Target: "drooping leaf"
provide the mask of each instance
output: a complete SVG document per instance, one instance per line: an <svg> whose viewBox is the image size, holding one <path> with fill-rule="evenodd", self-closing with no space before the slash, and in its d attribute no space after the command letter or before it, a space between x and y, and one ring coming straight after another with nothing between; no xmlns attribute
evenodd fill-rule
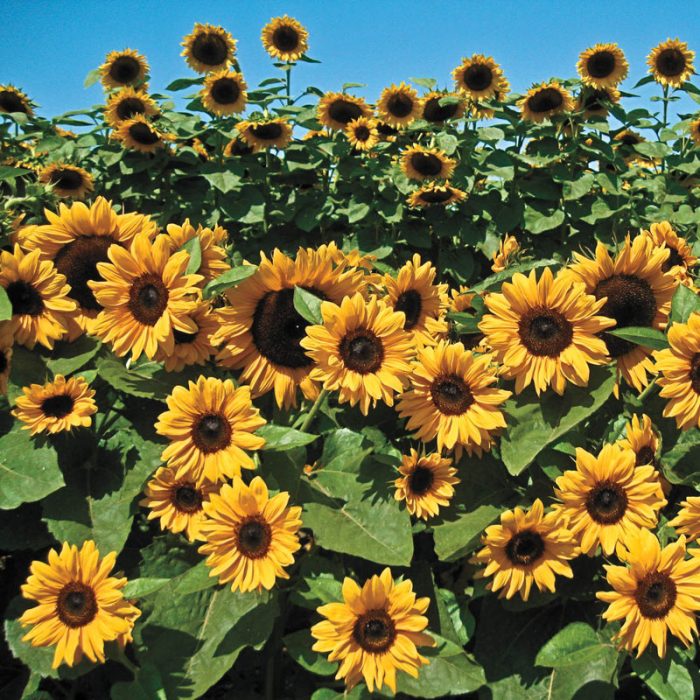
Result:
<svg viewBox="0 0 700 700"><path fill-rule="evenodd" d="M237 286L241 282L254 274L257 270L257 266L251 265L243 265L233 268L223 273L206 285L203 291L203 297L207 299L222 293L227 289Z"/></svg>
<svg viewBox="0 0 700 700"><path fill-rule="evenodd" d="M668 339L665 334L656 329L645 327L627 327L623 328L613 328L605 332L641 346L658 350L669 347Z"/></svg>
<svg viewBox="0 0 700 700"><path fill-rule="evenodd" d="M323 324L323 319L321 312L321 307L322 299L316 295L298 286L294 290L293 302L295 310L308 322L314 324Z"/></svg>
<svg viewBox="0 0 700 700"><path fill-rule="evenodd" d="M269 451L285 451L304 446L313 442L318 438L318 436L283 426L269 424L257 430L257 434L265 439L265 445L263 449Z"/></svg>

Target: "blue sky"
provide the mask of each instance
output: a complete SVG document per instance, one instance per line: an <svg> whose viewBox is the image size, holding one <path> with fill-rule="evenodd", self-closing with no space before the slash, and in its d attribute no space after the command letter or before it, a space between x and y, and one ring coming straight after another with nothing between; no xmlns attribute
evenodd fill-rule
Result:
<svg viewBox="0 0 700 700"><path fill-rule="evenodd" d="M310 31L310 55L323 62L319 65L301 64L293 75L296 86L312 84L325 90L338 89L347 81L367 84L356 92L374 100L385 85L414 77L436 77L443 86L452 86L450 73L463 56L478 52L493 56L502 66L515 91L524 91L530 84L556 75L573 77L579 52L596 42L617 41L626 53L632 69L623 89L629 90L646 73L645 58L651 46L669 37L679 37L700 53L700 1L691 0L675 7L661 1L539 0L473 0L433 2L422 0L360 0L340 2L316 0L234 0L197 2L142 0L94 1L78 0L3 0L0 13L3 38L0 44L0 83L10 82L24 89L41 106L39 112L47 117L102 102L100 85L85 89L82 82L87 72L100 64L108 50L130 47L146 54L151 65L151 91L160 92L174 78L193 75L180 55L182 37L190 32L195 21L222 24L238 41L238 58L250 87L276 72L260 41L260 29L273 16L288 13L303 23ZM652 94L659 88L650 85L641 94ZM699 106L687 100L687 112Z"/></svg>

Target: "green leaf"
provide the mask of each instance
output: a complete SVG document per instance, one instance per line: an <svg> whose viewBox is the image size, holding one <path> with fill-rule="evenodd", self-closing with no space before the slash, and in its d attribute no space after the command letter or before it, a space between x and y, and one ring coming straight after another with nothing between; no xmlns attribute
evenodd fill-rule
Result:
<svg viewBox="0 0 700 700"><path fill-rule="evenodd" d="M11 180L24 175L33 171L26 168L18 168L10 166L0 166L0 181Z"/></svg>
<svg viewBox="0 0 700 700"><path fill-rule="evenodd" d="M287 635L283 638L283 642L289 655L292 659L306 670L318 675L327 676L333 674L337 671L337 663L329 662L325 656L311 649L314 642L309 629L304 629Z"/></svg>
<svg viewBox="0 0 700 700"><path fill-rule="evenodd" d="M429 90L433 90L437 84L437 80L431 78L427 78L411 77L410 81L419 86L425 88Z"/></svg>
<svg viewBox="0 0 700 700"><path fill-rule="evenodd" d="M198 77L194 78L181 78L177 79L166 86L166 90L173 91L177 91L181 90L186 89L195 85L199 85L203 83L204 79L203 77Z"/></svg>
<svg viewBox="0 0 700 700"><path fill-rule="evenodd" d="M517 273L529 273L532 269L536 269L544 267L551 267L554 271L562 264L558 261L553 259L545 259L543 260L534 260L511 266L505 270L490 276L481 282L472 287L470 291L479 292L493 289L501 286L503 282L508 281Z"/></svg>
<svg viewBox="0 0 700 700"><path fill-rule="evenodd" d="M84 80L84 88L88 88L95 84L100 79L101 73L100 68L94 69L88 72Z"/></svg>
<svg viewBox="0 0 700 700"><path fill-rule="evenodd" d="M46 364L48 368L54 375L60 374L67 376L75 372L85 366L97 353L101 347L101 343L97 340L87 335L84 335L72 342L60 342L56 344L52 353Z"/></svg>
<svg viewBox="0 0 700 700"><path fill-rule="evenodd" d="M225 291L225 290L236 286L256 272L258 268L254 265L241 265L228 270L209 282L204 288L203 293L203 298L208 299Z"/></svg>
<svg viewBox="0 0 700 700"><path fill-rule="evenodd" d="M226 194L238 188L238 187L242 178L229 171L224 170L211 173L202 173L202 176L216 189L225 194Z"/></svg>
<svg viewBox="0 0 700 700"><path fill-rule="evenodd" d="M283 426L269 424L257 430L257 434L265 439L264 450L281 452L304 446L316 440L320 436L307 433Z"/></svg>
<svg viewBox="0 0 700 700"><path fill-rule="evenodd" d="M537 234L549 231L560 226L565 220L565 212L561 209L549 210L545 213L538 210L526 204L524 213L525 221L525 228L533 234Z"/></svg>
<svg viewBox="0 0 700 700"><path fill-rule="evenodd" d="M146 577L129 580L123 590L124 596L128 598L140 598L154 594L171 580L168 578L153 578Z"/></svg>
<svg viewBox="0 0 700 700"><path fill-rule="evenodd" d="M200 241L199 236L194 236L193 238L183 244L178 250L185 250L189 255L189 261L186 270L186 274L195 274L199 269L201 265L202 259L201 241Z"/></svg>
<svg viewBox="0 0 700 700"><path fill-rule="evenodd" d="M694 663L688 660L684 660L678 650L672 647L664 659L659 658L654 649L649 649L638 659L632 658L632 669L649 688L662 700L685 700L689 698L697 697L694 689L692 677L686 665Z"/></svg>
<svg viewBox="0 0 700 700"><path fill-rule="evenodd" d="M591 173L584 173L574 180L563 181L563 199L567 201L577 200L589 193L595 183L595 176Z"/></svg>
<svg viewBox="0 0 700 700"><path fill-rule="evenodd" d="M686 323L693 312L700 312L700 296L684 285L679 285L674 294L672 300L670 319L671 323Z"/></svg>
<svg viewBox="0 0 700 700"><path fill-rule="evenodd" d="M626 327L624 328L616 328L606 331L607 334L615 336L636 344L642 346L658 350L669 347L668 338L664 333L658 330L646 327Z"/></svg>
<svg viewBox="0 0 700 700"><path fill-rule="evenodd" d="M453 154L456 150L459 142L456 136L445 132L439 132L436 138L436 142L439 148L441 148L448 156Z"/></svg>
<svg viewBox="0 0 700 700"><path fill-rule="evenodd" d="M605 648L601 646L601 640L593 628L582 622L575 622L568 625L549 640L538 652L535 661L536 665L554 668L559 668L578 665L592 661L603 652L605 654Z"/></svg>
<svg viewBox="0 0 700 700"><path fill-rule="evenodd" d="M295 286L293 300L295 310L309 323L318 325L323 323L323 318L321 312L321 307L322 299L301 287Z"/></svg>
<svg viewBox="0 0 700 700"><path fill-rule="evenodd" d="M6 292L4 287L0 287L0 321L8 320L12 318L12 305Z"/></svg>

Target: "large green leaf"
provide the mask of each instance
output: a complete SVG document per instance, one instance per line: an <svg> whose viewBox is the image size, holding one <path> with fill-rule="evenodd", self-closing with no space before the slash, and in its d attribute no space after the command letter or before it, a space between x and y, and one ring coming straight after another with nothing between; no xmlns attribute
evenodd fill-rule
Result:
<svg viewBox="0 0 700 700"><path fill-rule="evenodd" d="M300 287L295 287L294 292L293 301L295 310L308 322L314 324L323 324L323 319L321 312L321 308L322 299L316 295Z"/></svg>
<svg viewBox="0 0 700 700"><path fill-rule="evenodd" d="M538 652L535 661L536 665L559 669L592 662L602 655L612 656L614 668L617 654L613 645L604 641L589 624L574 621L551 638Z"/></svg>
<svg viewBox="0 0 700 700"><path fill-rule="evenodd" d="M606 333L618 337L638 345L657 350L663 349L669 347L668 339L665 334L656 329L645 327L627 327L623 328L613 328Z"/></svg>
<svg viewBox="0 0 700 700"><path fill-rule="evenodd" d="M649 649L639 659L632 658L632 669L655 694L662 700L685 700L689 698L697 697L697 693L700 688L694 687L693 679L688 668L693 667L694 674L697 678L697 669L692 660L684 658L677 649L671 648L664 659L660 659L655 649Z"/></svg>
<svg viewBox="0 0 700 700"><path fill-rule="evenodd" d="M501 286L503 282L509 281L515 273L520 273L524 274L528 273L532 270L548 266L553 268L553 271L560 266L560 262L553 259L547 259L543 260L534 260L510 266L505 270L490 276L481 282L473 286L471 290L477 292L487 291Z"/></svg>
<svg viewBox="0 0 700 700"><path fill-rule="evenodd" d="M0 287L0 321L10 320L12 316L12 305L6 292L4 287Z"/></svg>
<svg viewBox="0 0 700 700"><path fill-rule="evenodd" d="M318 435L307 433L287 427L269 424L257 430L257 434L265 439L265 445L263 449L269 451L287 451L295 448L304 446L316 440Z"/></svg>
<svg viewBox="0 0 700 700"><path fill-rule="evenodd" d="M203 297L206 299L221 293L228 289L236 286L256 272L258 268L253 265L242 265L228 270L209 282L205 287L203 291Z"/></svg>
<svg viewBox="0 0 700 700"><path fill-rule="evenodd" d="M700 296L689 288L683 285L679 285L672 299L670 319L671 323L686 323L691 314L695 312L700 312Z"/></svg>
<svg viewBox="0 0 700 700"><path fill-rule="evenodd" d="M71 374L84 367L97 353L101 346L100 342L88 335L83 335L78 339L70 343L66 342L57 343L51 355L51 358L47 360L46 364L48 368L54 375L61 374L66 376Z"/></svg>

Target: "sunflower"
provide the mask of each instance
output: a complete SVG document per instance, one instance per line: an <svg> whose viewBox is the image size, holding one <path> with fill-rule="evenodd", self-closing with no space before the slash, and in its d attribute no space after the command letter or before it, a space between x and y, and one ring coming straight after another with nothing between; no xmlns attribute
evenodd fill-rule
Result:
<svg viewBox="0 0 700 700"><path fill-rule="evenodd" d="M125 49L121 51L113 51L107 54L105 61L100 67L101 81L105 89L119 88L129 86L143 87L149 70L149 66L146 57L131 49Z"/></svg>
<svg viewBox="0 0 700 700"><path fill-rule="evenodd" d="M230 265L226 260L226 251L218 244L226 242L228 235L227 230L220 226L216 226L212 229L198 225L196 230L189 220L185 219L182 225L172 224L166 226L172 253L176 251L195 237L199 238L201 257L201 262L197 272L204 278L199 285L203 285L230 269Z"/></svg>
<svg viewBox="0 0 700 700"><path fill-rule="evenodd" d="M614 590L597 592L596 597L610 605L602 616L608 622L624 620L620 629L613 639L619 640L621 647L631 653L636 647L639 658L651 641L655 646L659 657L665 656L668 630L681 640L686 647L690 646L697 629L694 613L700 609L700 558L697 554L700 550L691 550L691 560L686 559L685 537L681 537L662 549L656 536L648 530L640 529L631 535L625 547L618 549L618 557L629 566L605 565L607 580Z"/></svg>
<svg viewBox="0 0 700 700"><path fill-rule="evenodd" d="M691 541L700 539L700 497L692 496L681 502L681 507L679 513L671 520L666 525L675 528L676 532L685 536Z"/></svg>
<svg viewBox="0 0 700 700"><path fill-rule="evenodd" d="M93 324L92 333L106 343L110 343L115 354L121 357L130 352L133 362L145 352L149 359L154 358L159 347L167 354L174 352L174 330L190 333L197 333L197 326L188 315L194 310L199 292L197 285L202 276L184 274L190 258L186 250L171 254L168 236L160 234L152 243L145 231L135 236L128 250L118 245L111 245L107 253L111 263L97 262L97 269L104 281L87 281L97 301L103 308Z"/></svg>
<svg viewBox="0 0 700 700"><path fill-rule="evenodd" d="M306 327L306 337L299 342L316 365L311 372L309 379L323 383L326 390L339 392L339 403L349 402L352 407L359 403L362 414L367 415L370 405L376 406L378 399L393 407L395 393L401 393L407 382L413 356L413 349L410 335L403 330L405 317L374 297L367 302L362 294L357 293L353 296L344 298L340 305L323 301L321 308L324 324Z"/></svg>
<svg viewBox="0 0 700 700"><path fill-rule="evenodd" d="M174 469L161 467L156 472L153 478L147 483L144 491L145 497L138 504L149 508L148 521L159 517L161 530L169 530L174 533L184 532L190 542L202 538L201 526L205 518L203 503L209 500L210 494L218 490L217 486L206 481L199 485L186 475L178 479Z"/></svg>
<svg viewBox="0 0 700 700"><path fill-rule="evenodd" d="M152 117L158 114L159 110L158 106L153 99L141 90L137 90L130 86L128 86L111 95L108 100L105 110L105 119L112 128L117 128L123 122L133 118L137 115L142 115L146 117Z"/></svg>
<svg viewBox="0 0 700 700"><path fill-rule="evenodd" d="M484 104L481 100L470 99L468 105L470 114L476 119L491 119L495 116L495 111L488 103ZM495 88L491 101L503 101L510 90L510 84L505 77L501 77Z"/></svg>
<svg viewBox="0 0 700 700"><path fill-rule="evenodd" d="M232 484L224 484L218 494L212 493L209 501L202 504L207 517L199 529L205 542L197 551L207 556L206 563L211 569L209 576L216 576L221 584L231 583L231 591L246 592L273 588L277 578L290 578L284 568L294 563L294 553L301 548L297 533L302 523L300 519L301 507L288 505L290 494L283 491L270 498L267 486L261 477L255 476L248 487L240 477L235 476Z"/></svg>
<svg viewBox="0 0 700 700"><path fill-rule="evenodd" d="M4 288L12 307L12 316L10 328L15 342L32 350L37 343L51 349L55 342L66 334L70 320L76 311L76 304L69 296L70 288L66 283L66 277L58 272L52 262L40 259L40 251L36 250L25 254L16 243L14 252L0 251L0 286Z"/></svg>
<svg viewBox="0 0 700 700"><path fill-rule="evenodd" d="M448 157L444 152L436 148L426 148L416 143L401 152L401 168L406 177L413 180L438 179L449 179L452 175L457 162L453 159Z"/></svg>
<svg viewBox="0 0 700 700"><path fill-rule="evenodd" d="M412 207L428 207L436 205L446 206L463 201L466 197L467 193L451 185L448 180L441 184L433 182L428 182L410 194L407 199L407 203Z"/></svg>
<svg viewBox="0 0 700 700"><path fill-rule="evenodd" d="M654 164L653 160L638 153L633 147L647 140L640 134L631 129L624 129L616 134L613 138L613 145L615 149L622 157L627 166L638 165L642 167Z"/></svg>
<svg viewBox="0 0 700 700"><path fill-rule="evenodd" d="M491 268L494 273L502 272L507 269L512 259L521 249L520 245L514 235L506 234L499 244L499 248L492 256L493 263Z"/></svg>
<svg viewBox="0 0 700 700"><path fill-rule="evenodd" d="M157 432L171 440L170 445L163 450L162 459L176 471L175 478L193 478L199 485L206 479L212 483L241 474L241 468L255 469L254 462L244 450L258 450L264 446L265 440L253 433L266 423L251 402L250 388L245 386L236 388L230 379L224 380L200 376L196 383L190 381L188 387L176 386L166 400L168 410L159 415L155 428Z"/></svg>
<svg viewBox="0 0 700 700"><path fill-rule="evenodd" d="M679 236L668 221L651 224L649 231L641 232L652 239L655 246L666 246L670 251L669 257L662 266L662 270L671 274L680 282L688 279L690 269L696 266L698 261L686 239Z"/></svg>
<svg viewBox="0 0 700 700"><path fill-rule="evenodd" d="M389 568L385 568L380 575L374 575L364 583L362 588L352 579L345 576L342 587L343 602L335 602L320 606L316 611L326 619L311 627L311 634L317 640L311 649L323 653L329 653L328 661L341 661L335 679L344 678L348 690L352 689L363 677L371 693L380 690L385 683L395 694L396 690L396 670L402 670L417 679L421 665L427 665L430 661L418 653L417 646L435 646L434 639L424 631L428 625L427 611L430 601L427 597L417 598L410 580L395 583Z"/></svg>
<svg viewBox="0 0 700 700"><path fill-rule="evenodd" d="M605 444L597 457L581 448L576 448L576 470L569 470L556 479L555 494L562 503L556 506L556 510L569 530L580 539L582 553L593 556L599 543L605 556L610 556L618 543L625 543L632 533L641 527L652 528L657 524L658 512L667 503L663 495L658 473L651 464L636 466L636 455L631 449L624 449L618 444Z"/></svg>
<svg viewBox="0 0 700 700"><path fill-rule="evenodd" d="M9 375L10 375L12 352L12 338L0 344L0 395L7 395Z"/></svg>
<svg viewBox="0 0 700 700"><path fill-rule="evenodd" d="M202 103L207 110L219 116L224 116L242 112L245 108L247 101L247 85L241 73L223 67L221 70L210 72L205 79L201 93Z"/></svg>
<svg viewBox="0 0 700 700"><path fill-rule="evenodd" d="M494 577L487 585L487 590L500 591L499 596L510 599L518 592L524 601L528 600L533 584L541 591L547 590L555 593L555 575L573 578L573 574L569 561L579 554L577 543L569 531L560 525L556 513L551 512L545 515L542 500L536 499L528 512L518 507L500 514L500 524L488 526L482 538L483 548L471 559L471 563L487 565L476 573L477 578Z"/></svg>
<svg viewBox="0 0 700 700"><path fill-rule="evenodd" d="M678 88L694 74L694 62L695 52L688 49L687 43L679 40L668 39L653 48L647 59L649 70L655 81L666 87Z"/></svg>
<svg viewBox="0 0 700 700"><path fill-rule="evenodd" d="M379 133L376 126L377 120L360 117L349 122L345 130L346 135L349 142L356 151L370 151L379 141Z"/></svg>
<svg viewBox="0 0 700 700"><path fill-rule="evenodd" d="M166 140L172 140L172 136L160 131L141 114L137 114L132 118L122 121L112 134L113 138L121 142L124 148L132 149L144 153L152 153L164 147Z"/></svg>
<svg viewBox="0 0 700 700"><path fill-rule="evenodd" d="M285 15L271 19L263 28L261 35L263 47L272 58L287 62L297 62L308 50L308 31L294 18Z"/></svg>
<svg viewBox="0 0 700 700"><path fill-rule="evenodd" d="M427 454L420 454L412 448L409 455L402 455L402 464L398 469L401 476L394 481L396 487L395 496L396 501L405 501L409 513L425 520L437 516L440 507L447 507L454 494L454 485L460 482L459 478L455 477L457 470L452 466L453 462L448 458L443 458L439 453Z"/></svg>
<svg viewBox="0 0 700 700"><path fill-rule="evenodd" d="M700 117L690 122L689 130L691 138L696 146L700 146Z"/></svg>
<svg viewBox="0 0 700 700"><path fill-rule="evenodd" d="M559 274L566 279L575 282L584 281L586 293L593 294L597 299L608 298L600 313L617 321L616 328L637 327L641 326L662 330L667 322L672 297L677 284L672 275L664 272L663 267L669 256L669 249L657 248L647 236L639 235L632 240L627 235L624 247L613 261L603 243L598 243L594 261L574 252L575 263ZM648 384L647 372L655 372L650 349L604 333L604 339L610 356L616 361L618 373L638 391Z"/></svg>
<svg viewBox="0 0 700 700"><path fill-rule="evenodd" d="M617 444L624 449L631 449L635 454L635 466L651 465L658 468L658 464L656 456L659 448L659 440L658 435L654 429L650 417L644 414L641 417L634 414L631 419L626 425L625 430L625 438L619 440Z"/></svg>
<svg viewBox="0 0 700 700"><path fill-rule="evenodd" d="M38 181L50 187L52 192L61 197L76 199L84 199L86 195L93 190L93 177L85 170L77 166L63 163L53 163L38 171Z"/></svg>
<svg viewBox="0 0 700 700"><path fill-rule="evenodd" d="M371 107L363 99L344 93L331 92L323 95L318 104L317 111L317 119L324 126L333 130L344 130L350 122L360 117L364 117L369 119L373 116Z"/></svg>
<svg viewBox="0 0 700 700"><path fill-rule="evenodd" d="M442 124L451 119L458 119L463 116L466 108L464 100L459 95L445 91L431 91L424 96L422 100L422 118L426 121L436 124ZM445 99L445 104L441 103Z"/></svg>
<svg viewBox="0 0 700 700"><path fill-rule="evenodd" d="M241 136L237 136L229 141L224 148L223 155L227 158L238 157L254 153L255 151Z"/></svg>
<svg viewBox="0 0 700 700"><path fill-rule="evenodd" d="M491 366L491 355L475 356L460 343L452 344L441 340L436 347L427 347L420 350L411 375L412 388L400 397L397 408L400 417L408 417L407 430L416 430L416 437L427 443L436 437L439 450L456 448L460 454L462 448L479 453L490 449L494 431L506 427L504 416L498 406L507 400L511 393L491 386L497 381L496 369Z"/></svg>
<svg viewBox="0 0 700 700"><path fill-rule="evenodd" d="M606 90L610 88L614 88L627 77L629 65L622 50L614 43L599 43L581 53L577 65L577 70L584 84L596 90Z"/></svg>
<svg viewBox="0 0 700 700"><path fill-rule="evenodd" d="M470 315L474 315L476 311L474 307L473 302L477 294L470 292L468 287L460 285L458 289L454 289L450 290L449 311L455 313L466 313ZM479 352L491 352L483 334L477 331L473 331L457 334L452 324L450 325L444 339L455 338L461 342L467 350L473 350Z"/></svg>
<svg viewBox="0 0 700 700"><path fill-rule="evenodd" d="M521 109L523 119L539 123L556 115L572 111L574 107L574 102L569 92L555 81L534 85L518 103Z"/></svg>
<svg viewBox="0 0 700 700"><path fill-rule="evenodd" d="M589 379L589 364L602 365L608 361L607 349L603 340L595 335L616 323L611 319L598 315L606 302L584 293L582 283L572 284L570 280L554 278L549 268L545 268L539 282L533 269L528 277L519 273L502 285L501 293L488 294L484 301L490 313L484 315L478 327L485 334L487 344L495 351L497 361L502 364L502 374L509 379L515 379L516 395L532 383L538 396L551 385L555 392L562 395L568 381L578 386L587 386Z"/></svg>
<svg viewBox="0 0 700 700"><path fill-rule="evenodd" d="M223 366L235 369L244 369L239 380L251 384L252 396L256 397L273 390L278 406L288 408L296 404L297 386L309 400L318 396L318 386L308 376L313 364L300 344L308 324L294 307L294 287L298 286L324 299L339 304L345 297L364 292L365 286L364 273L360 270L337 267L329 253L300 248L294 261L275 248L270 260L261 252L261 261L257 271L234 288L227 291L228 306L218 310L220 328L211 339L214 345L224 344L216 358Z"/></svg>
<svg viewBox="0 0 700 700"><path fill-rule="evenodd" d="M105 662L104 642L129 638L135 621L142 613L123 597L122 590L127 583L127 579L108 576L114 566L117 554L111 551L102 560L93 540L86 540L80 549L64 542L60 553L53 549L48 552L48 564L34 560L30 567L30 575L21 588L23 598L36 601L38 605L25 611L19 620L23 628L32 625L32 629L21 639L36 647L56 645L52 668L56 668L63 663L73 666L80 662L84 655L94 662Z"/></svg>
<svg viewBox="0 0 700 700"><path fill-rule="evenodd" d="M263 119L254 121L244 120L238 123L236 127L242 139L252 148L253 152L258 152L264 149L275 147L281 149L286 147L292 141L292 127L286 118L279 117L277 118Z"/></svg>
<svg viewBox="0 0 700 700"><path fill-rule="evenodd" d="M399 131L392 126L383 121L379 120L377 122L377 130L379 134L380 138L383 142L395 142Z"/></svg>
<svg viewBox="0 0 700 700"><path fill-rule="evenodd" d="M29 117L33 116L33 110L29 98L20 90L11 85L0 85L0 113L23 113Z"/></svg>
<svg viewBox="0 0 700 700"><path fill-rule="evenodd" d="M576 108L584 113L584 118L599 117L604 117L608 115L608 106L611 104L619 104L621 97L620 91L611 87L612 88L591 89L584 89L579 96L577 101Z"/></svg>
<svg viewBox="0 0 700 700"><path fill-rule="evenodd" d="M195 23L192 33L184 37L182 44L184 49L181 55L185 57L188 64L195 72L204 73L225 68L233 61L236 50L236 41L232 38L231 34L221 27L208 24Z"/></svg>
<svg viewBox="0 0 700 700"><path fill-rule="evenodd" d="M422 109L422 102L416 90L402 81L398 86L394 84L383 89L376 107L380 117L384 122L396 128L405 127L420 116Z"/></svg>
<svg viewBox="0 0 700 700"><path fill-rule="evenodd" d="M501 81L503 77L503 71L492 58L479 54L475 54L468 58L464 58L461 64L456 68L452 72L456 88L473 100L486 100L494 98L501 87Z"/></svg>

